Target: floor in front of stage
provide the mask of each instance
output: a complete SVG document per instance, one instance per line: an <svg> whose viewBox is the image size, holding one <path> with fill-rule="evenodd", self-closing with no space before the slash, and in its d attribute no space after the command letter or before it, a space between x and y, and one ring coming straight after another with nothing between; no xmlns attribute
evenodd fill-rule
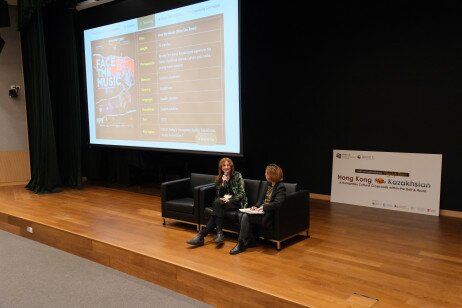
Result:
<svg viewBox="0 0 462 308"><path fill-rule="evenodd" d="M462 218L438 217L311 200L311 238L296 237L283 243L281 251L276 250L275 243L265 242L234 257L227 252L236 244L236 234L226 234L226 243L218 248L213 242L213 236L207 237L205 247L191 248L184 242L196 234L195 226L167 220L167 226L162 225L159 196L87 184L82 190L67 189L60 193L37 195L20 186L0 186L0 229L35 240L155 283L213 305L227 307L255 306L274 307L308 306L313 307L460 307L462 298Z"/></svg>

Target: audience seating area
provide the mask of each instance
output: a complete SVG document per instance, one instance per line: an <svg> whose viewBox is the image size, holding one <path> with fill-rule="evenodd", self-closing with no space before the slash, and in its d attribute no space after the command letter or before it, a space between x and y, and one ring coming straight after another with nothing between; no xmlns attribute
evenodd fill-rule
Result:
<svg viewBox="0 0 462 308"><path fill-rule="evenodd" d="M199 230L201 226L206 224L212 212L211 206L216 193L214 182L215 176L211 175L199 174L192 173L190 178L182 179L170 182L162 183L162 215L165 225L165 218L168 218L191 223L197 224ZM309 205L309 191L299 189L298 184L292 183L284 183L286 187L287 195L284 203L274 214L273 226L271 230L264 228L260 228L259 233L262 238L276 243L279 251L282 242L299 234L309 237L310 218ZM246 192L249 202L249 207L255 205L260 196L265 193L266 181L250 179L244 179ZM224 230L237 233L239 230L240 211L231 211L226 214L224 224Z"/></svg>

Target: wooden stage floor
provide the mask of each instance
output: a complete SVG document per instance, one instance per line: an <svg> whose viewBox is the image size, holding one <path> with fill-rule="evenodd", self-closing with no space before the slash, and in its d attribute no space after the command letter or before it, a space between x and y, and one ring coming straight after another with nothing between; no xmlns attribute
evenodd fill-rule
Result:
<svg viewBox="0 0 462 308"><path fill-rule="evenodd" d="M219 307L295 307L299 306L320 307L462 307L462 218L436 217L311 200L311 238L297 237L282 245L282 251L277 251L274 243L266 242L233 257L228 252L236 244L236 235L227 233L225 245L217 248L213 243L213 237L209 236L204 247L191 248L184 242L196 233L194 226L168 220L167 227L161 224L160 197L87 184L83 190L66 190L57 194L37 195L20 186L0 187L0 229L58 248L152 282ZM26 231L31 226L33 233Z"/></svg>

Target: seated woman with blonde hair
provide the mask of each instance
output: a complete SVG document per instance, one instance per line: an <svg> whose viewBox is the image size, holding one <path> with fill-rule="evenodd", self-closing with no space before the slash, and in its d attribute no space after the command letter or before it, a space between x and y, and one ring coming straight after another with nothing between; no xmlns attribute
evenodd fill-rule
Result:
<svg viewBox="0 0 462 308"><path fill-rule="evenodd" d="M254 244L255 240L255 236L252 229L253 225L261 225L267 228L271 228L275 209L278 209L284 202L286 195L286 189L283 182L283 172L281 168L275 164L270 164L266 167L265 176L267 181L265 193L259 197L256 205L251 208L253 210L257 212L262 212L262 214L249 214L245 213L241 216L240 223L240 229L238 241L235 247L230 250L230 254L234 255L243 252L248 247Z"/></svg>

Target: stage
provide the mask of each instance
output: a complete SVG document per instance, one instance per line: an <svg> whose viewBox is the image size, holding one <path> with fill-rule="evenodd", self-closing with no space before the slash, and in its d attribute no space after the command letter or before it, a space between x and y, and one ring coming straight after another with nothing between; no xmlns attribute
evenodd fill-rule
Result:
<svg viewBox="0 0 462 308"><path fill-rule="evenodd" d="M20 186L0 186L0 229L43 243L94 261L219 307L301 307L460 307L462 297L462 218L436 217L311 200L311 238L298 236L282 244L282 251L277 251L275 243L265 242L234 257L227 252L236 244L236 235L227 233L225 245L218 247L213 243L213 236L207 236L205 247L191 248L184 242L196 234L195 226L168 220L166 227L162 224L159 196L87 184L82 190L67 189L60 193L37 195Z"/></svg>

